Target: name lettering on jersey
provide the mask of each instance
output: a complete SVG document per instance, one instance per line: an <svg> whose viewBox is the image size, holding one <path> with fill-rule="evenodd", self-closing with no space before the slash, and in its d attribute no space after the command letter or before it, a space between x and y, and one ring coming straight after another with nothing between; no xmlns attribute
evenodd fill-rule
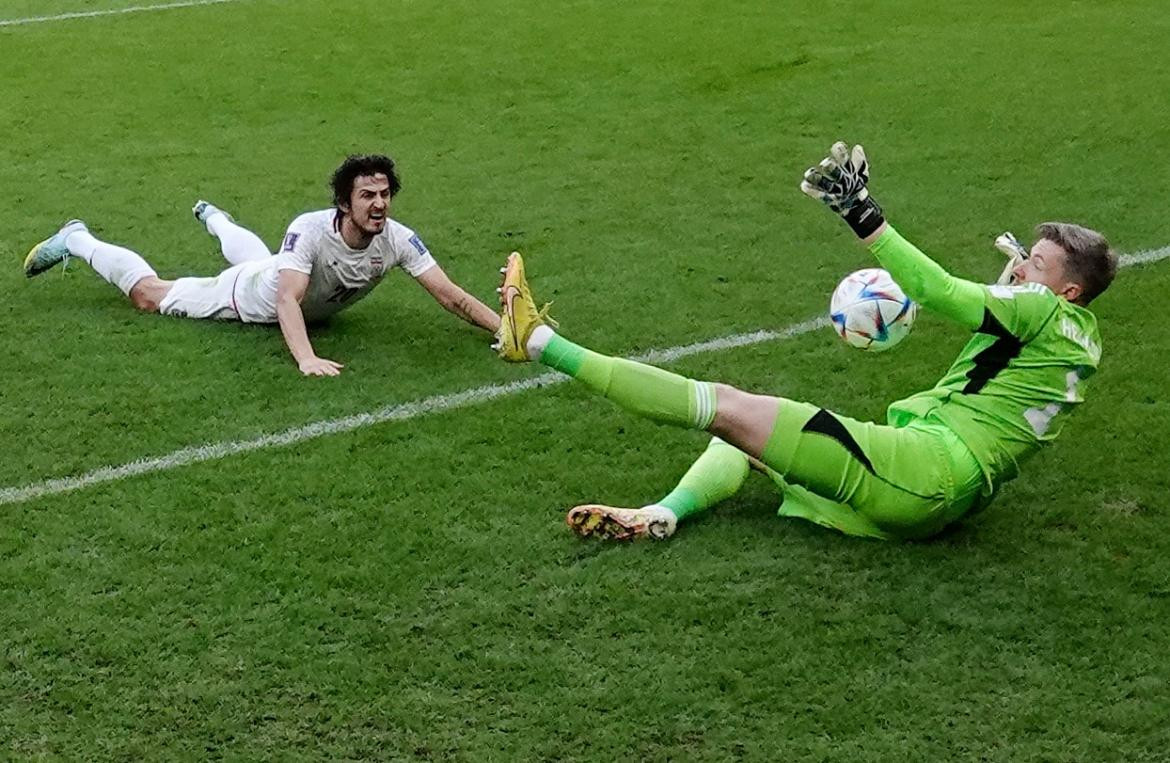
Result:
<svg viewBox="0 0 1170 763"><path fill-rule="evenodd" d="M421 255L425 255L428 253L427 249L417 234L410 236L409 242L418 252Z"/></svg>
<svg viewBox="0 0 1170 763"><path fill-rule="evenodd" d="M301 235L300 233L292 232L288 232L285 237L282 246L281 251L292 251Z"/></svg>
<svg viewBox="0 0 1170 763"><path fill-rule="evenodd" d="M1073 322L1067 318L1062 318L1061 325L1061 330L1063 335L1083 348L1089 355L1094 363L1099 363L1101 352L1099 345L1095 342Z"/></svg>

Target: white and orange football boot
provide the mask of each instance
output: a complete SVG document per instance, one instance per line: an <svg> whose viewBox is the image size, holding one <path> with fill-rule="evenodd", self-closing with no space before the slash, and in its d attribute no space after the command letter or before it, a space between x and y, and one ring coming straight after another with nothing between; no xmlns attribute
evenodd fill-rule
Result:
<svg viewBox="0 0 1170 763"><path fill-rule="evenodd" d="M576 506L567 513L566 522L572 530L582 537L598 536L605 539L622 541L643 538L665 540L673 535L677 527L677 520L673 512L664 507L654 506L642 508L623 508L594 504Z"/></svg>

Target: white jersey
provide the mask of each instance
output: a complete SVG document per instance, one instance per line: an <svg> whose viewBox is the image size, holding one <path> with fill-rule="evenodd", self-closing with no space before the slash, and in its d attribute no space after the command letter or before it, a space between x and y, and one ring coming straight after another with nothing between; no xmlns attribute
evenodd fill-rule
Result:
<svg viewBox="0 0 1170 763"><path fill-rule="evenodd" d="M335 225L337 210L328 209L300 215L289 225L279 252L271 257L244 264L234 287L235 309L243 322L265 323L276 322L276 295L280 270L293 270L311 277L300 306L306 321L316 321L329 316L360 300L374 288L391 268L399 266L415 278L435 265L435 260L413 230L388 217L383 229L364 250L353 249L345 243Z"/></svg>
<svg viewBox="0 0 1170 763"><path fill-rule="evenodd" d="M345 243L335 225L337 210L333 208L299 215L288 227L279 252L271 256L259 251L256 258L231 267L214 278L179 278L159 306L160 312L170 315L235 320L251 323L277 323L276 298L280 270L292 270L309 275L310 281L300 305L306 321L321 320L358 301L371 291L391 268L399 266L415 278L437 264L415 232L388 217L383 229L364 250L352 249Z"/></svg>

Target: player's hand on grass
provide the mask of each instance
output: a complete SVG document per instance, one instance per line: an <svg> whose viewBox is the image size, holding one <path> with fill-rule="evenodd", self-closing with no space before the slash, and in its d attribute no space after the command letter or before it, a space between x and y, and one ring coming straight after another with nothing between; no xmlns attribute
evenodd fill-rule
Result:
<svg viewBox="0 0 1170 763"><path fill-rule="evenodd" d="M868 194L869 166L863 147L857 144L850 149L844 142L838 141L831 147L829 156L805 172L801 184L801 190L811 197L820 201L845 219L859 238L865 238L877 230L885 220L881 208Z"/></svg>
<svg viewBox="0 0 1170 763"><path fill-rule="evenodd" d="M1005 232L995 239L995 247L1008 257L1008 263L995 283L1002 285L1008 285L1014 283L1014 269L1029 257L1029 251L1009 232Z"/></svg>
<svg viewBox="0 0 1170 763"><path fill-rule="evenodd" d="M307 376L338 376L341 372L343 365L334 361L313 356L299 362L299 368L302 373Z"/></svg>

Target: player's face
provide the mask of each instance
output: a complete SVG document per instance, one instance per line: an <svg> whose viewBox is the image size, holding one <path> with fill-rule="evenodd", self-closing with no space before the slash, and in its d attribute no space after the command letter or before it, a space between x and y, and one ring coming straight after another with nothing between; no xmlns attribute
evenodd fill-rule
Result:
<svg viewBox="0 0 1170 763"><path fill-rule="evenodd" d="M1016 283L1037 283L1045 285L1054 293L1071 301L1076 301L1082 290L1081 286L1067 277L1065 265L1067 254L1061 246L1047 239L1040 239L1031 248L1029 258L1025 260L1013 270L1013 276Z"/></svg>
<svg viewBox="0 0 1170 763"><path fill-rule="evenodd" d="M387 213L390 202L389 182L386 175L379 173L371 176L360 176L355 179L347 214L354 226L365 236L374 236L381 232L385 226Z"/></svg>

